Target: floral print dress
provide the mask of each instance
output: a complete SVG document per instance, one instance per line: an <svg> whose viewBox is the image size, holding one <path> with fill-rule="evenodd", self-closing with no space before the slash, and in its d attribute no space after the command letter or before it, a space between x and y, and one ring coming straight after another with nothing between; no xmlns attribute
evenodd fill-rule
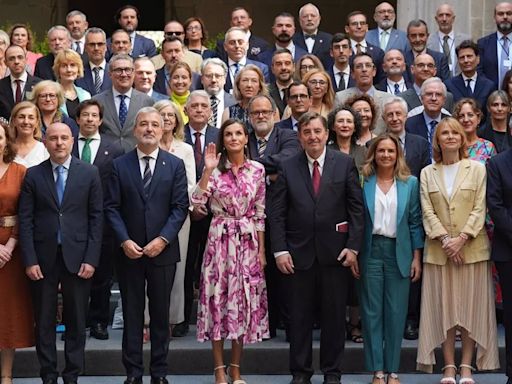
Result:
<svg viewBox="0 0 512 384"><path fill-rule="evenodd" d="M210 226L202 265L197 326L197 337L198 341L229 339L242 339L244 343L253 343L269 337L268 322L267 296L264 272L258 258L258 232L265 230L265 177L263 165L247 159L235 175L229 168L229 161L227 165L227 172L221 173L217 168L213 171L206 191L196 187L191 199L194 206L208 203L213 216Z"/></svg>

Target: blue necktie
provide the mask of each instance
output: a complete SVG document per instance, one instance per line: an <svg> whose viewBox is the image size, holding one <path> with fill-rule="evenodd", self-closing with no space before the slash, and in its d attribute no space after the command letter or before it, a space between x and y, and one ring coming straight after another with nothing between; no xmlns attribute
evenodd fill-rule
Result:
<svg viewBox="0 0 512 384"><path fill-rule="evenodd" d="M430 125L430 129L428 130L428 134L429 148L430 156L432 159L432 144L435 131L435 127L436 127L438 123L436 120L432 120L429 125Z"/></svg>
<svg viewBox="0 0 512 384"><path fill-rule="evenodd" d="M118 97L120 98L119 115L119 120L122 128L124 128L124 126L127 116L128 111L127 108L125 101L125 100L127 96L125 95L119 95Z"/></svg>
<svg viewBox="0 0 512 384"><path fill-rule="evenodd" d="M152 173L150 167L150 161L151 157L149 156L144 156L143 158L145 161L145 167L143 177L143 188L146 199L149 195L149 193L152 177Z"/></svg>
<svg viewBox="0 0 512 384"><path fill-rule="evenodd" d="M64 173L65 169L63 165L58 165L56 168L57 176L55 182L57 195L59 206L61 206L65 189L66 182ZM58 244L62 244L61 235L61 229L59 224L59 228L57 234L57 240Z"/></svg>
<svg viewBox="0 0 512 384"><path fill-rule="evenodd" d="M394 94L397 95L401 92L400 91L398 83L395 83L394 86Z"/></svg>

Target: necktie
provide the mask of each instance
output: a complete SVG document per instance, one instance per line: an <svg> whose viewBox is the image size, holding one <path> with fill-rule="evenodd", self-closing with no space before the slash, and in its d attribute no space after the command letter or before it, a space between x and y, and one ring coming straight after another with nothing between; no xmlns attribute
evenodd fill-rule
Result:
<svg viewBox="0 0 512 384"><path fill-rule="evenodd" d="M58 165L56 168L57 175L55 183L56 185L56 189L59 205L61 205L65 189L65 177L64 175L65 169L63 165Z"/></svg>
<svg viewBox="0 0 512 384"><path fill-rule="evenodd" d="M447 35L446 34L443 38L443 47L442 45L444 55L446 56L449 65L453 64L452 63L451 60L451 56L450 47L448 41L450 37Z"/></svg>
<svg viewBox="0 0 512 384"><path fill-rule="evenodd" d="M83 137L79 139L83 141L84 141L84 147L83 145L81 160L90 164L92 163L91 158L91 152L90 143L92 140L92 138L87 138Z"/></svg>
<svg viewBox="0 0 512 384"><path fill-rule="evenodd" d="M234 69L234 76L235 78L238 73L240 69L240 65L239 63L235 63L234 65L233 63Z"/></svg>
<svg viewBox="0 0 512 384"><path fill-rule="evenodd" d="M94 69L93 67L94 77L94 86L96 94L99 94L101 91L102 84L102 80L100 76L100 67L95 67Z"/></svg>
<svg viewBox="0 0 512 384"><path fill-rule="evenodd" d="M22 101L21 81L20 79L16 79L15 81L16 83L15 100L16 103L18 103Z"/></svg>
<svg viewBox="0 0 512 384"><path fill-rule="evenodd" d="M471 86L472 79L468 79L466 80L467 84L466 86L468 93L468 95L472 96L473 94L473 92Z"/></svg>
<svg viewBox="0 0 512 384"><path fill-rule="evenodd" d="M118 97L120 98L119 115L119 121L121 125L122 128L124 128L124 126L127 116L128 111L127 108L125 101L125 100L127 96L125 95L119 95Z"/></svg>
<svg viewBox="0 0 512 384"><path fill-rule="evenodd" d="M263 138L264 139L259 139L257 140L258 144L258 154L260 158L264 157L264 153L266 149L267 145L267 140Z"/></svg>
<svg viewBox="0 0 512 384"><path fill-rule="evenodd" d="M307 39L314 39L316 38L316 34L304 34L304 38Z"/></svg>
<svg viewBox="0 0 512 384"><path fill-rule="evenodd" d="M216 127L217 126L218 114L218 105L219 101L216 97L215 95L211 95L210 98L210 102L211 106L212 114L209 120L209 125Z"/></svg>
<svg viewBox="0 0 512 384"><path fill-rule="evenodd" d="M319 191L320 187L320 181L321 177L320 176L319 165L318 161L315 160L313 163L313 167L312 178L313 189L315 197L318 196Z"/></svg>
<svg viewBox="0 0 512 384"><path fill-rule="evenodd" d="M147 197L149 196L149 192L152 176L150 165L150 161L151 157L149 156L144 156L143 158L145 161L145 165L143 177L143 188L145 196Z"/></svg>
<svg viewBox="0 0 512 384"><path fill-rule="evenodd" d="M394 94L397 95L401 92L400 91L399 85L400 84L396 83L394 85Z"/></svg>
<svg viewBox="0 0 512 384"><path fill-rule="evenodd" d="M80 47L81 42L80 41L76 41L75 44L75 51L79 54L81 54L81 45Z"/></svg>
<svg viewBox="0 0 512 384"><path fill-rule="evenodd" d="M387 31L382 31L381 36L380 44L380 48L385 51L388 43L389 37L389 32Z"/></svg>
<svg viewBox="0 0 512 384"><path fill-rule="evenodd" d="M436 125L437 127L438 122L434 120L433 119L430 123L430 129L428 130L428 134L429 148L430 156L432 159L432 141L434 136Z"/></svg>
<svg viewBox="0 0 512 384"><path fill-rule="evenodd" d="M360 43L356 43L356 54L358 54L362 52L362 45Z"/></svg>
<svg viewBox="0 0 512 384"><path fill-rule="evenodd" d="M194 134L195 138L194 149L194 154L196 165L197 175L200 175L202 169L200 169L200 165L202 161L202 154L201 137L201 133L199 132L195 132Z"/></svg>
<svg viewBox="0 0 512 384"><path fill-rule="evenodd" d="M501 84L506 72L510 69L510 65L505 65L505 61L509 61L509 44L510 42L508 36L503 36L502 38L502 42L501 47L502 45L501 66L498 68L500 69L499 78L499 84Z"/></svg>
<svg viewBox="0 0 512 384"><path fill-rule="evenodd" d="M338 82L338 91L345 90L346 88L346 86L344 78L344 74L342 72L338 72L339 81Z"/></svg>

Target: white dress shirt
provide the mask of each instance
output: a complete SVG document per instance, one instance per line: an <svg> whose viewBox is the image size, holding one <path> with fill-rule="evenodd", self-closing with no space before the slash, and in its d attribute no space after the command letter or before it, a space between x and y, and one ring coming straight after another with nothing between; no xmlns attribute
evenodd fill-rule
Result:
<svg viewBox="0 0 512 384"><path fill-rule="evenodd" d="M390 238L396 238L396 232L397 224L396 220L397 214L397 196L396 179L386 194L380 188L376 183L374 214L374 220L372 234L377 235L381 235Z"/></svg>
<svg viewBox="0 0 512 384"><path fill-rule="evenodd" d="M117 115L119 115L120 102L121 102L120 98L117 96L121 95L123 95L114 88L112 88L113 90L114 101L116 108ZM128 112L129 109L132 91L134 89L130 88L124 95L127 96L124 100Z"/></svg>
<svg viewBox="0 0 512 384"><path fill-rule="evenodd" d="M473 93L474 93L475 89L475 87L478 75L476 71L475 73L472 77L468 77L461 73L464 83L464 84L467 88L467 80L469 79L473 80L470 82L470 86Z"/></svg>
<svg viewBox="0 0 512 384"><path fill-rule="evenodd" d="M197 132L201 133L200 139L201 141L201 148L205 149L205 137L207 126L206 124L201 130L197 131L191 127L189 125L191 136L192 145L193 147L195 146L196 138L195 133Z"/></svg>
<svg viewBox="0 0 512 384"><path fill-rule="evenodd" d="M144 173L146 165L146 161L144 157L148 156L150 157L149 164L150 170L152 175L154 175L155 168L158 155L159 151L159 148L155 149L153 152L148 155L144 153L138 148L137 149L137 155L139 160L139 164L141 177L143 180L144 176Z"/></svg>
<svg viewBox="0 0 512 384"><path fill-rule="evenodd" d="M304 35L304 39L307 49L308 53L312 53L314 45L315 45L316 39L310 38L312 37L305 38L305 36ZM318 29L311 34L317 35L318 31Z"/></svg>
<svg viewBox="0 0 512 384"><path fill-rule="evenodd" d="M88 137L92 139L89 144L89 145L91 152L91 164L93 164L97 155L101 141L101 137L98 131L97 133L95 134L90 137ZM85 145L85 140L82 140L82 138L86 139L87 138L80 133L79 132L78 141L78 146L79 158L82 159L82 155L83 149Z"/></svg>
<svg viewBox="0 0 512 384"><path fill-rule="evenodd" d="M22 99L23 99L24 92L28 77L28 74L25 70L18 79L14 78L11 73L10 78L13 95L13 100L16 101L16 93L17 85L16 80L21 80L20 84Z"/></svg>

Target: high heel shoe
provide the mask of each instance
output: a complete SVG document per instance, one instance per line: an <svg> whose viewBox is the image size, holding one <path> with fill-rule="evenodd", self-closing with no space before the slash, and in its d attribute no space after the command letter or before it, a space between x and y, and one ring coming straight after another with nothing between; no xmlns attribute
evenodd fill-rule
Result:
<svg viewBox="0 0 512 384"><path fill-rule="evenodd" d="M461 370L461 368L466 368L470 370L472 372L476 369L470 365L466 364L460 364L459 367L459 373L460 375L459 384L475 384L475 380L471 377L462 377Z"/></svg>
<svg viewBox="0 0 512 384"><path fill-rule="evenodd" d="M442 376L444 377L440 380L440 384L456 384L456 380L454 375L454 377L448 376ZM450 368L454 370L456 376L457 371L457 367L455 365L451 364L446 364L441 370L443 373L444 375L444 371L447 369L451 369Z"/></svg>
<svg viewBox="0 0 512 384"><path fill-rule="evenodd" d="M228 384L227 381L225 381L217 382L216 375L216 371L217 371L222 369L226 376L226 367L225 365L221 365L214 368L214 383L217 384Z"/></svg>
<svg viewBox="0 0 512 384"><path fill-rule="evenodd" d="M227 375L231 384L247 384L245 380L241 379L237 379L235 381L231 376L229 372L229 366L227 370ZM239 369L241 367L237 364L230 363L230 367L234 367Z"/></svg>
<svg viewBox="0 0 512 384"><path fill-rule="evenodd" d="M11 376L1 376L0 379L1 379L1 383L4 384L11 384L13 383L12 378Z"/></svg>

